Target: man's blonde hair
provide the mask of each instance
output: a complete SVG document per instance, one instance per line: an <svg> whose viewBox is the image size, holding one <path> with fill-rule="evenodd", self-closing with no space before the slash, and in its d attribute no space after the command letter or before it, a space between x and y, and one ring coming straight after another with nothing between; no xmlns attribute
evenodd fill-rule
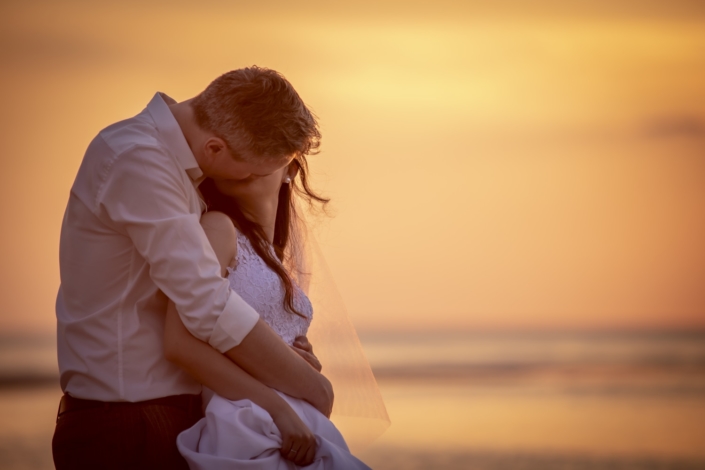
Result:
<svg viewBox="0 0 705 470"><path fill-rule="evenodd" d="M212 132L226 142L235 158L249 160L261 158L274 159L292 155L305 155L317 152L320 142L321 136L315 116L306 106L291 84L279 73L273 70L254 66L228 72L217 78L199 95L192 102L197 123L202 129Z"/></svg>

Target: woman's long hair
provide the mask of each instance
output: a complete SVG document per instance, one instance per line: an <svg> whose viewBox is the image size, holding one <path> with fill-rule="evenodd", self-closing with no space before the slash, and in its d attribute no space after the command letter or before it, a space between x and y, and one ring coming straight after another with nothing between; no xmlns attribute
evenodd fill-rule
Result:
<svg viewBox="0 0 705 470"><path fill-rule="evenodd" d="M212 179L206 178L199 187L208 210L220 211L229 216L233 221L236 227L247 237L256 253L279 277L285 289L284 304L285 310L303 317L305 316L297 310L294 304L294 290L292 278L284 266L288 247L292 238L292 230L301 222L296 211L295 196L300 196L307 202L310 207L317 203L324 207L330 200L315 193L310 187L308 180L308 168L305 156L299 156L290 163L297 166L298 170L297 175L301 182L299 187L295 178L288 184L282 184L278 196L278 204L276 216L273 243L270 245L262 226L248 219L239 207L234 199L219 192ZM271 249L274 248L274 256Z"/></svg>

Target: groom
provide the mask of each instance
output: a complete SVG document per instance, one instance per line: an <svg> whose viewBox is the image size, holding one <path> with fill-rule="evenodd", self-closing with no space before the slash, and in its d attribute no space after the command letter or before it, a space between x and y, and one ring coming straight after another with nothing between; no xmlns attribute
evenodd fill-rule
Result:
<svg viewBox="0 0 705 470"><path fill-rule="evenodd" d="M201 418L200 385L163 357L162 340L167 299L173 300L185 326L196 337L216 348L266 385L308 401L328 416L333 405L331 384L288 347L230 287L220 274L220 265L199 224L203 206L196 187L205 178L241 180L267 175L285 166L296 156L316 148L320 136L315 120L289 82L275 71L254 67L229 72L216 79L198 97L179 103L159 92L139 115L106 127L89 145L70 193L61 232L60 247L61 284L56 303L59 366L63 391L52 445L56 469L189 468L176 449L176 436Z"/></svg>

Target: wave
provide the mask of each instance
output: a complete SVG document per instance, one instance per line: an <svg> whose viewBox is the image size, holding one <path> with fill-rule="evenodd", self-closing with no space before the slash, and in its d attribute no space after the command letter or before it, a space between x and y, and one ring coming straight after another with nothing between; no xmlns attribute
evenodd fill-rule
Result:
<svg viewBox="0 0 705 470"><path fill-rule="evenodd" d="M634 333L475 333L447 332L443 333L405 333L365 334L360 337L377 379L381 381L410 381L428 383L453 381L480 386L545 386L574 392L607 393L674 393L705 394L705 332ZM0 388L58 384L58 373L55 338L47 336L6 336L0 337Z"/></svg>

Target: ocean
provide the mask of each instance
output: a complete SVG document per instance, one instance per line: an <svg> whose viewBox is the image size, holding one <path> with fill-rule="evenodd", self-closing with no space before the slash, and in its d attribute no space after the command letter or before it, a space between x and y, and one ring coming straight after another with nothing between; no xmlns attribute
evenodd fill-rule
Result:
<svg viewBox="0 0 705 470"><path fill-rule="evenodd" d="M705 332L656 333L622 332L600 333L444 333L370 333L361 335L361 341L375 373L392 422L387 432L358 456L374 469L475 469L479 470L630 469L705 469ZM55 343L52 337L0 336L0 469L52 469L50 442L60 393L56 371Z"/></svg>

